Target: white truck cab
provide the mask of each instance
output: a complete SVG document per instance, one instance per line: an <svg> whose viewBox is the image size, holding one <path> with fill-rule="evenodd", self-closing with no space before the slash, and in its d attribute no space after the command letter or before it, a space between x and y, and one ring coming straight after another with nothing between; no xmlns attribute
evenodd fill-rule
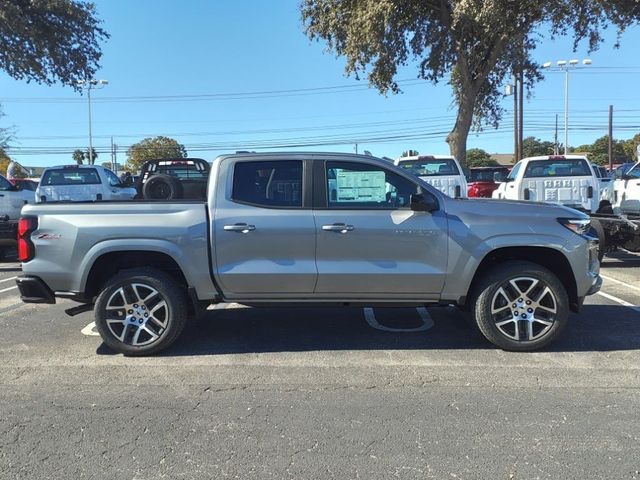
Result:
<svg viewBox="0 0 640 480"><path fill-rule="evenodd" d="M499 185L498 189L493 192L493 198L517 200L526 200L559 204L591 213L596 213L608 204L608 200L600 200L603 193L603 188L593 165L584 156L576 155L557 155L532 157L523 159L514 166L506 180Z"/></svg>
<svg viewBox="0 0 640 480"><path fill-rule="evenodd" d="M22 207L27 203L33 203L34 199L33 191L28 190L24 190L11 184L6 178L0 175L0 217L10 220L19 220Z"/></svg>
<svg viewBox="0 0 640 480"><path fill-rule="evenodd" d="M454 198L466 198L468 189L467 182L462 168L458 161L452 156L446 155L420 155L418 156L408 156L397 159L394 163L402 168L407 170L447 195Z"/></svg>
<svg viewBox="0 0 640 480"><path fill-rule="evenodd" d="M93 165L67 165L46 168L43 172L39 186L36 190L35 197L36 202L65 201L130 200L137 194L136 189L122 184L116 175L111 171L101 166Z"/></svg>
<svg viewBox="0 0 640 480"><path fill-rule="evenodd" d="M614 192L613 209L615 213L630 214L640 215L640 161L625 173L617 173L614 182Z"/></svg>

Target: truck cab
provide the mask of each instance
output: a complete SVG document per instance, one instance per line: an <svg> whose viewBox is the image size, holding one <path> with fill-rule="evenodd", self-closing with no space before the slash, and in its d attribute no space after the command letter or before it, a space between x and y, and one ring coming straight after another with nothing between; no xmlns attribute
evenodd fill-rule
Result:
<svg viewBox="0 0 640 480"><path fill-rule="evenodd" d="M616 176L614 182L613 207L614 213L631 214L640 215L640 163L637 163L625 173L616 171Z"/></svg>
<svg viewBox="0 0 640 480"><path fill-rule="evenodd" d="M601 200L602 187L593 166L586 157L578 155L559 155L555 156L542 156L526 158L517 163L513 168L508 176L493 193L492 198L516 200L524 200L559 204L589 213L596 213L606 204L606 200Z"/></svg>
<svg viewBox="0 0 640 480"><path fill-rule="evenodd" d="M468 186L463 169L460 164L453 156L443 155L422 155L418 156L413 156L403 157L396 160L395 164L416 176L452 198L467 198L468 194Z"/></svg>

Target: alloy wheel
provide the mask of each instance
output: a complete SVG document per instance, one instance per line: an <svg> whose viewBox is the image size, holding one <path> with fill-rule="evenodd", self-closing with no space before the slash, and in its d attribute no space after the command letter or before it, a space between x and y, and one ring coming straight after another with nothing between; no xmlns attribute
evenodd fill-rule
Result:
<svg viewBox="0 0 640 480"><path fill-rule="evenodd" d="M125 344L135 346L143 346L148 345L158 340L166 330L169 318L169 309L167 303L161 294L154 288L143 283L130 283L122 286L113 292L106 303L106 324L112 334L119 340Z"/></svg>
<svg viewBox="0 0 640 480"><path fill-rule="evenodd" d="M552 289L543 281L532 277L516 277L502 283L494 295L491 302L491 314L493 322L500 333L511 339L518 341L531 341L541 338L551 329L556 320L558 312L558 302Z"/></svg>

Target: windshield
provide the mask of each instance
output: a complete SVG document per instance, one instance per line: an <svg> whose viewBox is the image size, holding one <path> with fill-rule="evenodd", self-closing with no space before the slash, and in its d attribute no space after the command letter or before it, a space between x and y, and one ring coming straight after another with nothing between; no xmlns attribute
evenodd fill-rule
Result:
<svg viewBox="0 0 640 480"><path fill-rule="evenodd" d="M409 171L413 174L419 176L436 176L459 175L460 173L458 167L453 159L417 159L415 160L402 160L399 162L399 166L404 169Z"/></svg>
<svg viewBox="0 0 640 480"><path fill-rule="evenodd" d="M101 184L97 171L93 168L66 168L64 169L47 170L43 175L41 182L41 186L74 185L84 185Z"/></svg>
<svg viewBox="0 0 640 480"><path fill-rule="evenodd" d="M555 177L566 177L593 176L586 160L581 158L581 159L540 160L530 161L525 172L524 178L538 177L536 178Z"/></svg>
<svg viewBox="0 0 640 480"><path fill-rule="evenodd" d="M640 162L638 165L637 163L634 167L627 171L626 175L627 177L636 178L640 178Z"/></svg>

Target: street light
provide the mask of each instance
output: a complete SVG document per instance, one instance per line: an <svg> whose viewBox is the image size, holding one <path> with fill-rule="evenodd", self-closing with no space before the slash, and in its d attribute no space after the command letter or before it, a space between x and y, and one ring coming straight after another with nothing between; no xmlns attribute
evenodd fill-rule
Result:
<svg viewBox="0 0 640 480"><path fill-rule="evenodd" d="M589 59L582 60L582 66L579 66L580 63L578 59L570 59L569 61L565 60L560 60L556 62L556 67L552 67L552 62L547 62L542 65L543 68L552 71L565 71L565 110L564 114L565 120L564 131L565 129L564 154L568 154L568 128L569 106L569 69L579 69L590 66L593 62Z"/></svg>
<svg viewBox="0 0 640 480"><path fill-rule="evenodd" d="M109 82L103 79L99 80L91 79L89 80L80 80L76 83L82 89L87 91L88 105L88 113L89 135L89 147L88 154L89 164L93 164L94 160L93 154L92 137L92 126L91 103L91 90L100 89L104 88Z"/></svg>

